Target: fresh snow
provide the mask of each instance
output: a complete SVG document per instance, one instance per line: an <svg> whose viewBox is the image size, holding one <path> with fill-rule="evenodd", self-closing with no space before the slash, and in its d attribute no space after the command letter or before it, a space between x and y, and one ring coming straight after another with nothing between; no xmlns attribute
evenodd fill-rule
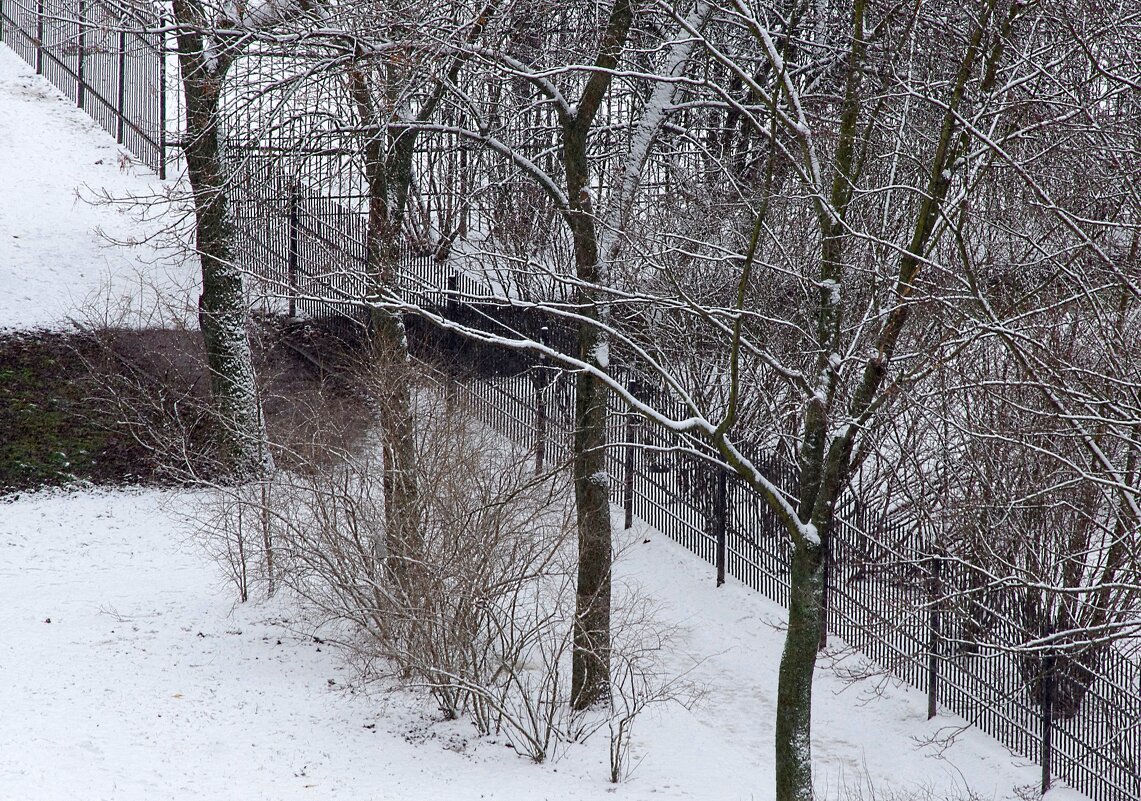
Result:
<svg viewBox="0 0 1141 801"><path fill-rule="evenodd" d="M619 586L638 585L660 604L662 621L679 629L666 669L684 673L705 691L692 710L674 706L652 709L634 725L631 777L618 786L608 784L605 732L550 764L534 765L497 741L479 740L465 723L435 721L430 704L409 691L354 687L353 674L285 596L241 605L195 538L188 512L200 499L192 493L151 490L36 492L0 499L0 801L151 801L335 799L413 801L418 799L591 801L595 799L769 799L773 784L772 730L784 611L734 582L715 589L713 569L662 535L641 527L622 536L629 541L615 572ZM73 200L77 185L141 192L160 185L143 170L119 171L117 147L4 48L0 49L0 281L0 327L66 326L76 304L105 290L128 293L140 272L153 279L152 251L130 254L106 248L93 227L129 234L137 229L125 216ZM1037 782L1039 770L974 730L962 731L945 750L920 744L936 735L958 731L964 721L946 714L928 723L924 693L880 680L847 685L828 657L817 672L813 745L820 796L831 796L839 785L870 780L881 790L931 787L941 792L969 788L983 799L1009 799ZM1078 801L1083 796L1057 788L1049 801ZM174 287L188 291L188 275L175 269ZM859 664L849 656L839 667L850 670Z"/></svg>
<svg viewBox="0 0 1141 801"><path fill-rule="evenodd" d="M140 222L126 205L91 204L102 192L116 198L163 196L167 188L151 170L134 162L125 150L8 48L0 46L0 319L0 326L15 328L63 327L70 318L86 319L85 308L110 313L112 321L136 324L153 319L192 319L197 297L193 291L196 265L163 250L153 239L163 226L157 222ZM121 247L112 242L141 241L139 246ZM158 306L160 296L169 308Z"/></svg>
<svg viewBox="0 0 1141 801"><path fill-rule="evenodd" d="M681 628L668 668L689 675L706 693L691 712L676 706L652 710L634 726L634 774L616 788L608 783L604 739L573 747L555 763L535 766L498 742L480 741L465 724L434 721L429 705L410 692L352 691L353 676L329 646L316 642L294 607L283 599L235 605L232 591L195 541L189 518L195 496L164 491L95 491L31 493L0 504L0 602L4 607L5 635L0 648L0 799L39 801L69 798L150 801L154 799L527 799L759 799L769 797L772 780L771 733L783 611L740 585L715 588L712 569L660 534L642 529L633 532L617 573L619 584L637 584L663 605L662 619ZM880 787L970 788L986 799L1012 799L1012 787L1034 783L1037 768L1021 766L989 738L968 730L942 755L915 742L962 723L952 716L926 722L923 693L871 682L848 687L826 666L816 682L814 744L820 789L860 780L866 770ZM1054 791L1050 801L1081 798L1070 791Z"/></svg>

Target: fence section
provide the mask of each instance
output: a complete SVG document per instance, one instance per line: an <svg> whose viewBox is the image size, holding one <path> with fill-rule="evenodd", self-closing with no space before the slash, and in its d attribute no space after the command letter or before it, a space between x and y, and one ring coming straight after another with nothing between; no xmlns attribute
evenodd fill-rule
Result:
<svg viewBox="0 0 1141 801"><path fill-rule="evenodd" d="M979 567L933 553L917 525L876 516L850 496L841 505L829 543L825 597L827 630L870 659L868 674L887 673L928 692L931 714L938 706L958 714L1014 751L1042 765L1044 786L1057 776L1096 801L1134 801L1141 796L1141 667L1108 644L1073 639L1044 647L1020 616L1018 588ZM667 451L668 440L628 421L627 410L613 404L610 466L617 503L717 567L717 577L732 576L781 604L787 604L790 543L772 512L746 484L684 450ZM468 383L465 388L479 417L515 441L538 449L533 425L535 403L528 376ZM573 423L573 387L568 380L565 393L547 398L546 414L569 425L553 438L568 443ZM760 468L781 487L794 487L795 470L787 464L759 459Z"/></svg>
<svg viewBox="0 0 1141 801"><path fill-rule="evenodd" d="M889 673L929 693L929 710L944 706L990 734L1012 750L1042 764L1045 782L1057 775L1096 801L1133 801L1141 796L1141 678L1137 665L1110 647L1069 643L1045 649L1026 646L1036 635L1020 621L1017 600L999 577L933 551L921 527L874 513L853 496L844 499L828 541L825 629L872 660L869 671ZM786 605L790 540L769 508L747 485L697 455L701 447L683 443L644 423L612 398L609 465L616 501L621 500L629 521L636 515L715 566L719 582L730 576ZM283 182L268 172L242 179L250 190L236 207L243 237L242 258L300 314L330 314L358 308L365 291L358 277L364 265L364 233L360 199L309 196L296 180ZM475 415L514 441L532 449L540 466L568 461L574 422L574 376L541 363L529 365L500 354L513 368L469 377L458 386ZM403 256L400 286L407 298L446 317L504 325L504 310L486 301L493 292L474 277L452 274L430 257ZM754 455L759 469L792 496L797 482L796 469L781 460Z"/></svg>
<svg viewBox="0 0 1141 801"><path fill-rule="evenodd" d="M167 112L165 35L157 30L160 22L146 6L135 7L127 17L118 6L96 0L0 0L0 40L64 93L137 158L165 178Z"/></svg>

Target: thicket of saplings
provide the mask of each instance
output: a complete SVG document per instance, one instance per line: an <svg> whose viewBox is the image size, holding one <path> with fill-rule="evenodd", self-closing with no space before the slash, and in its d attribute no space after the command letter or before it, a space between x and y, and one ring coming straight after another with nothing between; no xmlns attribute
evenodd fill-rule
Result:
<svg viewBox="0 0 1141 801"><path fill-rule="evenodd" d="M689 704L697 697L691 682L663 668L671 631L654 620L652 604L633 587L615 582L611 649L612 683L609 703L581 713L571 710L570 663L576 584L576 537L568 470L563 466L536 474L534 457L476 421L455 393L414 365L395 376L390 364L382 375L356 363L352 373L310 388L276 374L260 376L276 468L256 481L218 481L218 470L206 469L200 429L210 414L207 398L145 381L131 381L119 373L99 390L129 427L183 482L209 486L208 501L194 512L205 543L230 575L241 598L287 587L325 627L322 637L338 644L364 680L396 680L427 691L445 718L469 720L480 736L504 736L516 751L538 762L559 756L567 745L598 735L609 738L610 779L617 782L626 773L632 724L648 705L667 701ZM415 386L417 509L394 515L385 506L385 450L383 433L375 428L383 385L405 380ZM390 531L386 520L412 521L405 531ZM289 397L274 397L273 388L288 387Z"/></svg>

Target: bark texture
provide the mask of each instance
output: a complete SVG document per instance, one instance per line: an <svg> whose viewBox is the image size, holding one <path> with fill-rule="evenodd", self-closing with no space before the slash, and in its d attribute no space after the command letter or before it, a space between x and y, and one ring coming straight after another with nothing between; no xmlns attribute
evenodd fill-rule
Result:
<svg viewBox="0 0 1141 801"><path fill-rule="evenodd" d="M227 200L225 169L219 131L219 101L225 77L234 57L212 37L203 7L194 0L176 0L173 7L178 28L178 54L186 103L187 127L184 151L194 204L196 245L202 266L202 290L199 301L199 320L210 370L212 395L219 422L218 436L233 468L240 473L260 474L270 467L270 461L247 328L247 310L242 274L233 261L233 225Z"/></svg>

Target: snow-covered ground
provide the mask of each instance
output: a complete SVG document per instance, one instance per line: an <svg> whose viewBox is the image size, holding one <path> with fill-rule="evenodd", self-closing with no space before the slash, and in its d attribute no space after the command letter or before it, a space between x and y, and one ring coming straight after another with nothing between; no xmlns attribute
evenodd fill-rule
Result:
<svg viewBox="0 0 1141 801"><path fill-rule="evenodd" d="M27 328L59 325L91 308L101 314L108 310L116 321L124 310L131 312L127 322L148 321L157 310L167 320L174 316L184 319L195 306L194 263L159 246L165 221L139 221L136 211L126 204L93 203L102 193L117 199L165 196L167 188L151 170L134 163L128 153L9 49L0 45L0 327ZM137 247L118 247L112 242L141 242Z"/></svg>
<svg viewBox="0 0 1141 801"><path fill-rule="evenodd" d="M663 621L681 627L671 664L706 690L691 711L672 705L647 712L633 731L635 770L627 782L609 785L605 740L572 747L556 762L536 766L496 742L478 740L464 723L434 722L430 705L408 692L352 691L352 676L329 648L316 641L285 598L236 605L219 569L204 556L182 511L194 498L170 491L42 491L0 501L0 801L256 799L457 799L767 799L773 797L772 723L783 611L737 584L715 589L710 568L662 535L638 529L617 571L663 604ZM117 146L0 46L0 327L62 326L91 292L129 292L139 273L157 274L147 254L108 251L92 226L129 233L138 229L124 215L75 202L76 186L147 192L159 184L143 170L119 171ZM956 798L969 789L984 799L1014 799L1016 787L1033 787L1039 772L975 730L964 731L945 751L919 745L941 731L962 726L952 715L927 722L923 693L891 685L848 685L824 665L816 682L814 744L820 790L870 780L882 790L927 787ZM160 274L185 293L191 284L183 266ZM1059 788L1049 801L1074 801L1082 796Z"/></svg>
<svg viewBox="0 0 1141 801"><path fill-rule="evenodd" d="M430 706L409 693L350 693L351 675L332 651L298 628L296 613L284 600L235 605L215 566L205 559L180 511L186 498L167 492L39 492L0 505L0 598L6 621L0 647L0 799L61 799L472 799L765 799L772 788L771 730L782 611L740 586L714 588L710 571L677 545L654 533L636 532L619 572L665 604L664 617L684 632L671 663L678 671L703 658L691 676L706 692L692 712L675 706L648 712L635 728L633 776L616 788L608 783L605 741L572 747L554 764L535 765L498 744L478 740L463 723L431 722ZM897 688L847 687L825 669L816 685L816 744L819 784L833 788L869 774L881 788L926 786L951 791L968 787L985 799L1012 798L1012 787L1033 784L1037 770L1021 766L989 738L968 731L939 759L915 742L959 721L949 718L926 722L923 694Z"/></svg>

